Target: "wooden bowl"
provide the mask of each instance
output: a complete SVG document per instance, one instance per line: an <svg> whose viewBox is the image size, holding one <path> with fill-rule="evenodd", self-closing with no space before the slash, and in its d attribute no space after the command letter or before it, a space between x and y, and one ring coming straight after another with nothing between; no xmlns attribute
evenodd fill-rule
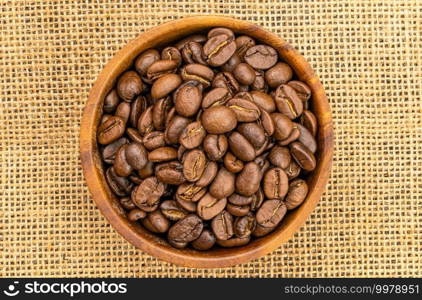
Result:
<svg viewBox="0 0 422 300"><path fill-rule="evenodd" d="M304 223L317 204L323 192L328 179L332 163L333 149L333 138L332 117L329 105L323 87L308 62L288 43L276 35L248 22L225 17L207 16L197 16L166 23L141 34L129 43L113 57L100 74L91 91L83 115L80 132L80 152L83 170L90 191L99 209L111 224L125 239L136 247L160 259L183 266L201 268L227 267L246 262L264 255L272 251L290 238ZM274 232L247 245L239 248L219 249L203 252L190 249L181 250L173 248L164 240L148 232L141 226L128 221L125 214L118 201L109 188L106 181L96 139L96 134L102 112L103 99L115 84L117 77L131 65L136 56L148 48L159 47L182 38L190 34L206 30L213 27L226 27L232 29L235 33L248 35L263 43L270 45L276 49L283 60L287 62L294 70L299 79L307 83L312 91L312 105L319 124L317 140L318 144L317 167L308 178L309 190L307 198L299 208L290 212Z"/></svg>

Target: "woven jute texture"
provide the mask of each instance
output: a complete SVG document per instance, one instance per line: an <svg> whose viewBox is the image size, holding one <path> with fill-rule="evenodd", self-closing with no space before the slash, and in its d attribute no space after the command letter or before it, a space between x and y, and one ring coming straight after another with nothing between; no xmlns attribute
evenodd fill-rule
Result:
<svg viewBox="0 0 422 300"><path fill-rule="evenodd" d="M0 197L0 277L18 276L65 277L83 276L174 277L253 277L422 276L422 0L345 0L303 1L289 0L219 1L131 0L127 1L101 0L68 0L12 1L2 0L0 6ZM319 75L326 89L334 116L336 143L332 174L324 196L304 227L287 243L271 254L253 262L227 269L205 270L181 268L160 261L134 248L115 232L97 209L90 196L81 171L79 153L79 126L83 108L96 77L109 59L129 41L145 30L167 21L187 16L204 14L229 16L254 22L282 36L304 54Z"/></svg>

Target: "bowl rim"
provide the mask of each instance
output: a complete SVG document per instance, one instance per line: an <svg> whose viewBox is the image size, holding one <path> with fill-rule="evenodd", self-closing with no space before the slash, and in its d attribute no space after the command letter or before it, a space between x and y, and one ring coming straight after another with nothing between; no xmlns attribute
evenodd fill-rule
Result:
<svg viewBox="0 0 422 300"><path fill-rule="evenodd" d="M272 251L288 240L306 221L320 199L329 178L332 163L334 144L332 116L330 107L322 84L310 65L298 51L283 39L259 26L249 22L228 17L216 16L196 16L176 20L164 23L142 33L123 47L106 65L98 76L90 92L89 97L84 109L80 129L80 155L84 176L91 194L98 208L115 230L131 244L149 254L168 262L187 267L206 268L228 267L249 261L260 257ZM177 249L169 247L167 243L147 232L140 226L129 222L106 183L96 140L97 127L102 113L102 103L105 96L114 85L118 76L131 65L134 58L141 52L149 48L179 39L186 35L212 27L227 27L236 32L249 35L262 42L270 45L276 49L283 60L290 64L300 79L309 85L313 93L312 103L318 122L318 164L308 180L310 188L306 199L300 207L290 212L281 225L272 233L245 246L237 248L221 249L202 252L189 249ZM166 38L172 36L170 40Z"/></svg>

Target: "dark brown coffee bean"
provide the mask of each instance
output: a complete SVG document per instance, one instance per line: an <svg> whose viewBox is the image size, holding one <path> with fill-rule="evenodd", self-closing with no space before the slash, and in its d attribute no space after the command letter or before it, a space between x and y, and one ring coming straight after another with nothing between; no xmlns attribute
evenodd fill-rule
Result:
<svg viewBox="0 0 422 300"><path fill-rule="evenodd" d="M204 60L205 54L204 56L203 48L201 44L196 42L188 42L183 48L181 51L183 59L187 64L199 63L200 64L207 65L206 61Z"/></svg>
<svg viewBox="0 0 422 300"><path fill-rule="evenodd" d="M113 165L115 171L118 176L125 177L129 176L129 175L133 170L132 166L127 162L126 155L126 151L125 151L128 144L123 144L119 149L116 154Z"/></svg>
<svg viewBox="0 0 422 300"><path fill-rule="evenodd" d="M236 52L242 60L243 60L247 50L253 46L255 46L255 42L251 37L243 35L244 36L240 36L235 39L236 47L237 47Z"/></svg>
<svg viewBox="0 0 422 300"><path fill-rule="evenodd" d="M254 196L245 196L235 193L233 193L228 199L229 203L234 205L241 206L246 206L252 203L253 197Z"/></svg>
<svg viewBox="0 0 422 300"><path fill-rule="evenodd" d="M202 250L202 251L211 249L214 245L216 240L215 235L210 230L206 229L204 229L199 237L191 243L192 247L198 250Z"/></svg>
<svg viewBox="0 0 422 300"><path fill-rule="evenodd" d="M234 237L227 240L218 240L216 241L219 246L227 248L238 247L243 246L249 243L250 242L250 238L249 236L247 237L242 238L236 237Z"/></svg>
<svg viewBox="0 0 422 300"><path fill-rule="evenodd" d="M226 206L227 202L226 198L217 199L219 198L213 197L210 193L206 193L201 199L198 203L197 208L197 214L204 220L209 220L213 218L217 215L222 211L223 211Z"/></svg>
<svg viewBox="0 0 422 300"><path fill-rule="evenodd" d="M146 217L147 215L147 213L137 208L133 208L128 214L128 219L133 222L137 221Z"/></svg>
<svg viewBox="0 0 422 300"><path fill-rule="evenodd" d="M200 34L193 34L195 35L191 35L181 40L175 44L175 47L180 51L185 45L187 43L192 41L200 43L204 43L207 39L208 38L204 35Z"/></svg>
<svg viewBox="0 0 422 300"><path fill-rule="evenodd" d="M275 199L270 199L272 200L267 200L262 204L261 208L257 211L256 218L257 223L261 226L267 228L269 227L272 228L278 225L285 215L287 211L286 206L283 201Z"/></svg>
<svg viewBox="0 0 422 300"><path fill-rule="evenodd" d="M239 84L232 74L233 73L226 72L222 72L217 74L216 74L212 82L212 87L216 88L220 87L222 88L226 88L232 95L236 94L239 90Z"/></svg>
<svg viewBox="0 0 422 300"><path fill-rule="evenodd" d="M286 174L282 169L278 168L272 168L265 173L263 181L263 190L267 198L272 199L283 199L286 194L287 194L288 190L288 178Z"/></svg>
<svg viewBox="0 0 422 300"><path fill-rule="evenodd" d="M205 187L209 185L214 179L218 171L218 166L216 162L212 161L208 161L204 171L202 174L202 175L199 180L195 182L195 185L201 187Z"/></svg>
<svg viewBox="0 0 422 300"><path fill-rule="evenodd" d="M153 163L148 161L145 167L143 168L137 172L140 178L144 179L153 175L154 171L154 165Z"/></svg>
<svg viewBox="0 0 422 300"><path fill-rule="evenodd" d="M238 158L245 162L250 161L252 161L255 157L256 153L254 148L251 144L244 136L237 132L232 132L229 137L228 139L230 151Z"/></svg>
<svg viewBox="0 0 422 300"><path fill-rule="evenodd" d="M259 167L261 171L262 175L263 174L269 169L270 165L268 158L269 152L267 152L261 155L256 157L254 161Z"/></svg>
<svg viewBox="0 0 422 300"><path fill-rule="evenodd" d="M130 141L143 144L143 138L139 133L137 129L128 127L126 130L126 134L130 140Z"/></svg>
<svg viewBox="0 0 422 300"><path fill-rule="evenodd" d="M155 210L158 208L160 197L163 195L165 188L164 184L162 182L158 181L156 177L150 177L145 179L142 183L135 188L132 193L131 198L135 205L146 212L150 212Z"/></svg>
<svg viewBox="0 0 422 300"><path fill-rule="evenodd" d="M179 143L185 147L187 149L192 149L197 147L201 145L207 133L206 133L205 129L202 125L201 122L193 122L184 128L179 138Z"/></svg>
<svg viewBox="0 0 422 300"><path fill-rule="evenodd" d="M104 112L109 113L113 113L117 107L120 102L120 99L116 90L117 89L112 89L107 95L104 100L103 108Z"/></svg>
<svg viewBox="0 0 422 300"><path fill-rule="evenodd" d="M122 118L126 124L129 120L131 111L131 104L127 102L121 102L116 109L115 114L115 116Z"/></svg>
<svg viewBox="0 0 422 300"><path fill-rule="evenodd" d="M165 140L164 133L160 131L153 131L151 132L146 134L143 139L143 144L147 150L151 151L161 147L165 146Z"/></svg>
<svg viewBox="0 0 422 300"><path fill-rule="evenodd" d="M294 119L301 115L303 110L303 104L301 100L296 93L295 90L288 85L282 83L273 93L273 97L275 101L278 111L286 116L291 119Z"/></svg>
<svg viewBox="0 0 422 300"><path fill-rule="evenodd" d="M160 208L162 214L168 219L172 221L177 221L181 219L182 219L188 215L188 212L179 205L176 201L172 200L166 200L161 203Z"/></svg>
<svg viewBox="0 0 422 300"><path fill-rule="evenodd" d="M313 153L315 153L317 149L317 144L315 139L311 132L305 127L304 126L300 124L296 124L296 126L300 132L300 137L299 135L298 141L302 143L304 145Z"/></svg>
<svg viewBox="0 0 422 300"><path fill-rule="evenodd" d="M136 185L138 185L143 181L142 178L141 178L137 175L133 173L129 175L129 177L130 181L134 183Z"/></svg>
<svg viewBox="0 0 422 300"><path fill-rule="evenodd" d="M256 74L255 75L255 70L249 65L245 63L240 63L234 68L233 73L233 74L239 83L244 85L248 85L252 84L255 80Z"/></svg>
<svg viewBox="0 0 422 300"><path fill-rule="evenodd" d="M233 72L233 71L237 65L241 63L241 60L238 54L236 53L234 53L228 61L221 67L222 71L227 72Z"/></svg>
<svg viewBox="0 0 422 300"><path fill-rule="evenodd" d="M131 143L129 144L128 144L125 150L125 156L128 164L135 170L140 170L144 168L146 166L147 162L147 156L148 154L146 150L142 144L138 143Z"/></svg>
<svg viewBox="0 0 422 300"><path fill-rule="evenodd" d="M151 95L153 99L158 99L162 98L166 96L176 89L182 82L182 78L179 75L175 74L166 74L155 81L151 89Z"/></svg>
<svg viewBox="0 0 422 300"><path fill-rule="evenodd" d="M161 147L156 149L152 151L148 154L148 160L152 162L159 162L170 161L176 159L177 159L177 151L175 148L166 146L165 147Z"/></svg>
<svg viewBox="0 0 422 300"><path fill-rule="evenodd" d="M162 214L160 210L156 210L148 214L146 218L148 229L154 231L152 232L160 233L164 233L168 231L169 230L170 224L169 220ZM145 226L145 224L143 221L143 225Z"/></svg>
<svg viewBox="0 0 422 300"><path fill-rule="evenodd" d="M256 237L261 237L266 235L273 231L276 227L262 227L261 225L257 224L254 231L252 233L253 236Z"/></svg>
<svg viewBox="0 0 422 300"><path fill-rule="evenodd" d="M210 134L212 135L207 135L204 140L203 145L204 149L207 154L208 158L213 161L219 160L220 159L224 156L227 151L228 147L228 143L227 139L225 135L214 135Z"/></svg>
<svg viewBox="0 0 422 300"><path fill-rule="evenodd" d="M234 39L235 36L234 35L233 31L227 28L221 27L217 27L210 30L207 35L208 39L209 39L215 36L223 34L226 35L231 38Z"/></svg>
<svg viewBox="0 0 422 300"><path fill-rule="evenodd" d="M131 104L130 112L129 121L132 127L137 127L138 122L139 118L143 111L145 111L147 107L148 103L146 98L142 96L138 96Z"/></svg>
<svg viewBox="0 0 422 300"><path fill-rule="evenodd" d="M153 107L154 106L149 106L140 116L138 120L137 128L140 134L143 136L148 133L154 130L152 113Z"/></svg>
<svg viewBox="0 0 422 300"><path fill-rule="evenodd" d="M212 66L217 67L215 66L220 66L227 62L236 50L236 44L233 36L229 36L225 34L218 34L208 39L203 48L203 52L206 58L207 63Z"/></svg>
<svg viewBox="0 0 422 300"><path fill-rule="evenodd" d="M187 149L182 145L181 144L178 148L177 152L178 154L177 156L179 161L183 161L183 157L186 152L189 149Z"/></svg>
<svg viewBox="0 0 422 300"><path fill-rule="evenodd" d="M129 211L135 209L136 207L136 206L130 198L131 197L125 197L121 198L119 202L120 202L121 206L125 209Z"/></svg>
<svg viewBox="0 0 422 300"><path fill-rule="evenodd" d="M278 57L277 53L275 49L269 46L265 45L257 45L249 48L246 52L244 58L246 62L254 68L263 70L268 69L275 65L277 61Z"/></svg>
<svg viewBox="0 0 422 300"><path fill-rule="evenodd" d="M184 183L178 186L176 194L179 199L186 201L194 202L198 202L206 193L207 192L206 188L200 187L193 183Z"/></svg>
<svg viewBox="0 0 422 300"><path fill-rule="evenodd" d="M218 172L214 180L210 186L209 191L211 195L219 199L228 197L229 196L234 192L235 188L235 175L223 167L221 167Z"/></svg>
<svg viewBox="0 0 422 300"><path fill-rule="evenodd" d="M165 137L167 141L167 143L172 144L176 144L179 142L179 138L182 132L185 128L190 122L190 120L184 117L179 116L175 115L169 123L165 131Z"/></svg>
<svg viewBox="0 0 422 300"><path fill-rule="evenodd" d="M211 90L211 91L206 94L202 101L202 108L204 109L208 108L212 106L223 105L227 103L227 101L231 99L231 95L229 91L229 90L224 87L218 87Z"/></svg>
<svg viewBox="0 0 422 300"><path fill-rule="evenodd" d="M254 215L252 214L248 214L248 215L241 217L237 218L234 223L234 231L236 236L242 238L250 236L255 229L256 225L256 220Z"/></svg>
<svg viewBox="0 0 422 300"><path fill-rule="evenodd" d="M259 70L256 70L256 74L255 81L252 83L251 88L253 90L259 91L267 93L268 91L268 86L265 80L264 76L264 72Z"/></svg>
<svg viewBox="0 0 422 300"><path fill-rule="evenodd" d="M112 115L108 114L104 114L101 118L100 123L101 124L108 120Z"/></svg>
<svg viewBox="0 0 422 300"><path fill-rule="evenodd" d="M292 159L288 167L284 169L285 172L288 177L289 180L291 180L299 176L301 169L297 163Z"/></svg>
<svg viewBox="0 0 422 300"><path fill-rule="evenodd" d="M311 134L315 137L317 132L318 126L317 120L315 116L312 112L308 110L304 110L301 116L300 121L303 126L308 129Z"/></svg>
<svg viewBox="0 0 422 300"><path fill-rule="evenodd" d="M211 225L213 232L218 240L227 240L233 236L234 235L233 222L233 218L228 212L223 210L220 214L213 218Z"/></svg>
<svg viewBox="0 0 422 300"><path fill-rule="evenodd" d="M275 166L280 168L285 169L289 166L291 161L291 157L289 149L285 147L276 146L272 148L268 157L271 163Z"/></svg>
<svg viewBox="0 0 422 300"><path fill-rule="evenodd" d="M237 175L235 185L237 193L246 196L251 196L258 191L262 177L261 171L258 165L254 162L250 162L244 165L244 169Z"/></svg>
<svg viewBox="0 0 422 300"><path fill-rule="evenodd" d="M207 109L204 111L201 118L202 124L208 133L215 134L220 134L228 132L234 129L237 125L237 121L235 112L231 109L225 106L216 106Z"/></svg>
<svg viewBox="0 0 422 300"><path fill-rule="evenodd" d="M238 98L234 98L230 100L229 100L226 105L231 109L233 110L236 116L238 122L253 122L259 119L261 113L260 110L257 105L247 100Z"/></svg>
<svg viewBox="0 0 422 300"><path fill-rule="evenodd" d="M274 123L275 129L273 134L274 138L278 140L282 140L288 138L291 133L293 129L293 122L286 116L280 113L273 113L272 112L271 117Z"/></svg>
<svg viewBox="0 0 422 300"><path fill-rule="evenodd" d="M188 243L176 242L172 240L168 240L168 243L173 247L177 249L182 249L188 246Z"/></svg>
<svg viewBox="0 0 422 300"><path fill-rule="evenodd" d="M310 99L311 95L311 91L310 87L303 82L294 80L288 82L288 85L295 90L299 98L304 102Z"/></svg>
<svg viewBox="0 0 422 300"><path fill-rule="evenodd" d="M188 117L195 115L198 111L201 105L202 98L202 94L201 89L197 86L195 82L189 82L189 84L185 84L178 89L175 93L174 97L175 107L177 113L183 116Z"/></svg>
<svg viewBox="0 0 422 300"><path fill-rule="evenodd" d="M177 48L173 47L167 47L163 49L161 53L161 59L164 60L174 60L178 62L178 65L180 65L182 61L182 57L180 52Z"/></svg>
<svg viewBox="0 0 422 300"><path fill-rule="evenodd" d="M182 68L181 72L181 76L184 81L197 81L199 82L206 88L210 86L212 81L214 77L214 72L209 67L199 64L189 64Z"/></svg>
<svg viewBox="0 0 422 300"><path fill-rule="evenodd" d="M148 68L155 62L159 60L160 60L160 56L159 52L155 49L148 49L138 56L135 61L134 65L137 72L142 76L144 76L147 72Z"/></svg>
<svg viewBox="0 0 422 300"><path fill-rule="evenodd" d="M122 100L130 102L136 98L139 94L143 92L144 88L144 86L141 79L138 74L134 71L128 71L124 73L123 73L119 79L118 78L117 87L117 91L119 95Z"/></svg>
<svg viewBox="0 0 422 300"><path fill-rule="evenodd" d="M296 162L300 167L306 171L310 171L309 172L314 170L316 166L316 159L312 152L305 146L302 143L298 142L294 142L290 144L290 149L292 157L294 158Z"/></svg>
<svg viewBox="0 0 422 300"><path fill-rule="evenodd" d="M293 76L293 71L291 67L287 64L282 62L279 62L265 72L265 79L268 84L271 88L275 88L277 87L281 84L285 84L289 81L290 81Z"/></svg>
<svg viewBox="0 0 422 300"><path fill-rule="evenodd" d="M104 147L102 150L102 157L104 161L105 162L109 164L113 164L117 151L119 150L121 146L128 143L129 142L126 138L122 137Z"/></svg>
<svg viewBox="0 0 422 300"><path fill-rule="evenodd" d="M280 140L276 143L281 146L285 146L298 139L300 135L300 132L296 125L295 126L296 122L295 124L294 122L293 129L290 134L286 139Z"/></svg>
<svg viewBox="0 0 422 300"><path fill-rule="evenodd" d="M294 209L297 207L302 204L302 203L305 199L308 193L308 186L306 182L302 179L294 179L289 185L289 191L286 197L285 202L287 209L290 210Z"/></svg>
<svg viewBox="0 0 422 300"><path fill-rule="evenodd" d="M252 201L250 205L251 211L255 211L259 209L261 206L265 198L264 192L263 192L262 188L259 188L257 192L252 197Z"/></svg>
<svg viewBox="0 0 422 300"><path fill-rule="evenodd" d="M98 133L97 137L98 143L105 145L110 144L121 137L124 134L125 130L125 123L123 119L119 117L115 116L112 116L105 122L99 125L98 129Z"/></svg>
<svg viewBox="0 0 422 300"><path fill-rule="evenodd" d="M239 125L238 124L237 131L245 137L254 147L256 149L260 148L265 142L266 140L266 135L264 130L262 126L256 123L243 123Z"/></svg>
<svg viewBox="0 0 422 300"><path fill-rule="evenodd" d="M168 114L172 107L172 101L170 97L168 97L157 100L153 106L152 115L154 128L157 130L164 130L165 128L165 122Z"/></svg>
<svg viewBox="0 0 422 300"><path fill-rule="evenodd" d="M183 165L176 161L173 161L169 162L160 164L155 167L155 173L157 177L161 182L174 185L179 185L185 182L187 180L184 178L183 171Z"/></svg>
<svg viewBox="0 0 422 300"><path fill-rule="evenodd" d="M106 179L109 186L113 193L121 197L128 195L131 191L133 187L133 184L125 177L121 177L116 174L114 169L115 168L111 167L107 169L106 174Z"/></svg>
<svg viewBox="0 0 422 300"><path fill-rule="evenodd" d="M228 203L226 207L227 212L234 216L240 217L244 216L248 214L250 210L250 207L248 206L239 206Z"/></svg>
<svg viewBox="0 0 422 300"><path fill-rule="evenodd" d="M202 150L196 149L195 149L186 153L184 157L183 166L183 172L185 177L188 181L193 182L197 181L202 175L205 169L207 161L205 154Z"/></svg>
<svg viewBox="0 0 422 300"><path fill-rule="evenodd" d="M201 219L197 216L193 214L190 214L183 219L174 224L170 229L168 233L168 239L178 242L187 243L191 242L197 239L200 235L203 229L203 224Z"/></svg>
<svg viewBox="0 0 422 300"><path fill-rule="evenodd" d="M166 75L177 72L176 71L178 66L178 62L174 60L158 60L151 64L147 71L146 75L144 79L147 83L151 84L158 79ZM159 97L155 99L158 99L163 97Z"/></svg>
<svg viewBox="0 0 422 300"><path fill-rule="evenodd" d="M266 110L262 109L261 110L261 115L259 120L258 121L259 124L261 124L267 136L271 136L274 134L275 130L275 126L274 121L271 116Z"/></svg>
<svg viewBox="0 0 422 300"><path fill-rule="evenodd" d="M273 98L269 95L263 92L259 91L251 91L250 94L252 98L252 102L259 106L260 107L270 113L275 111L276 107Z"/></svg>
<svg viewBox="0 0 422 300"><path fill-rule="evenodd" d="M236 173L240 172L243 169L244 165L245 164L230 152L227 152L225 156L223 161L224 165L229 172Z"/></svg>
<svg viewBox="0 0 422 300"><path fill-rule="evenodd" d="M177 202L181 207L187 211L192 213L196 212L197 208L197 204L196 202L188 201L181 199L177 193L175 198Z"/></svg>

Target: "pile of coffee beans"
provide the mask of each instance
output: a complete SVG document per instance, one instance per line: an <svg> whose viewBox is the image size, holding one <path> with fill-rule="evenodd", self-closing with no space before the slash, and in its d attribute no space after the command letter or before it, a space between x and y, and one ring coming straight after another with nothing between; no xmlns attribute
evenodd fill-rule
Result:
<svg viewBox="0 0 422 300"><path fill-rule="evenodd" d="M275 49L244 35L237 36L228 28L214 28L206 34L195 34L162 49L149 49L139 55L130 69L121 74L115 86L104 99L103 114L97 134L109 187L120 200L129 220L140 223L149 231L166 238L171 245L177 248L192 247L199 250L207 250L217 246L232 247L245 245L254 238L266 235L278 226L288 211L297 208L307 196L308 186L304 178L315 169L317 122L315 115L309 110L310 88L304 83L297 80L291 67L280 60Z"/></svg>

